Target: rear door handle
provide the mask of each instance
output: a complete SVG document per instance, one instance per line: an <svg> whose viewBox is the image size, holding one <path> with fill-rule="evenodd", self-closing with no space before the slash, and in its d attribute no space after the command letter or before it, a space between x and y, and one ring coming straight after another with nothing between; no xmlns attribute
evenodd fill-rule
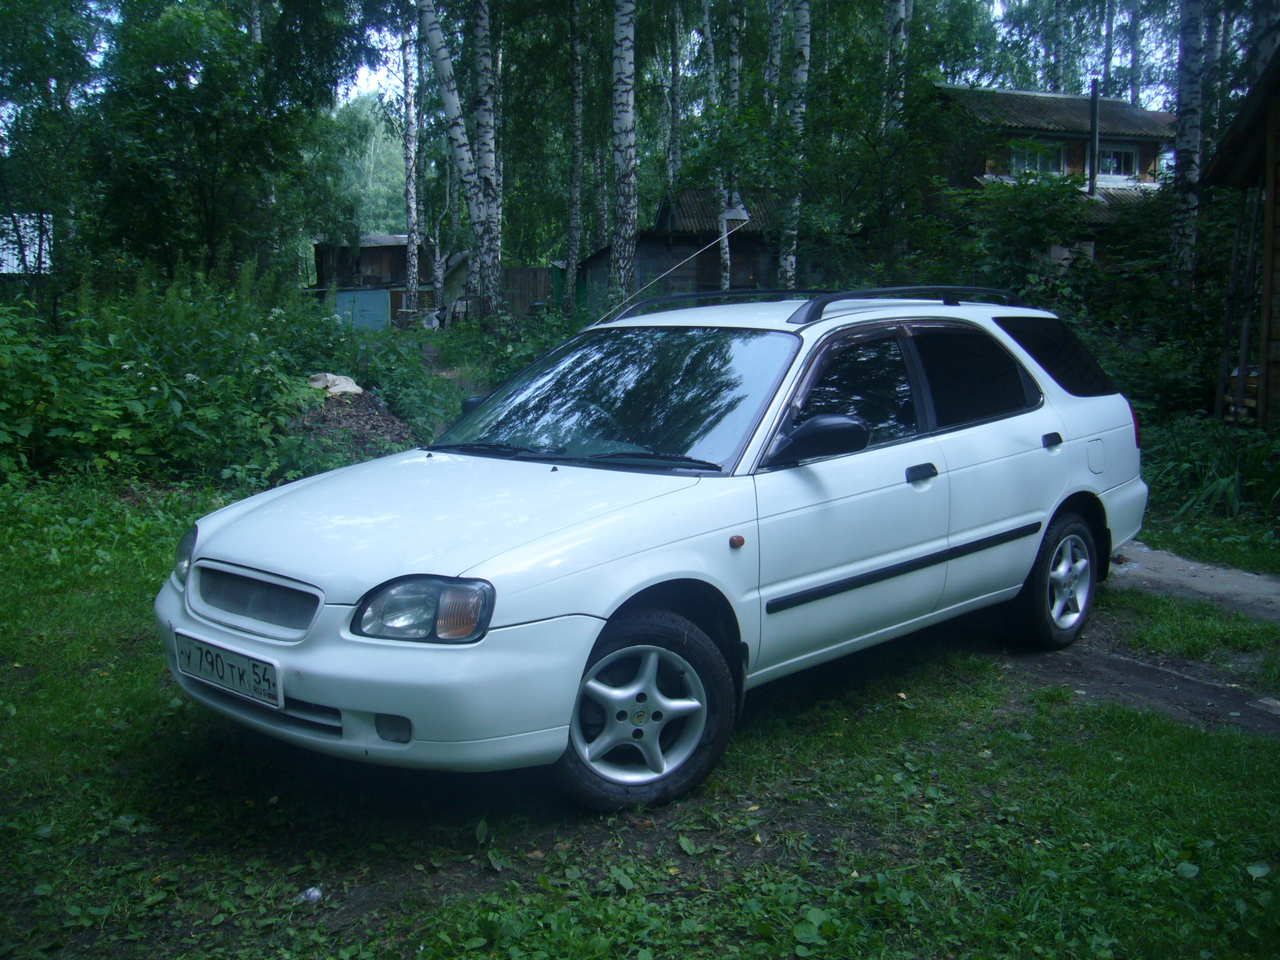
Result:
<svg viewBox="0 0 1280 960"><path fill-rule="evenodd" d="M1042 446L1047 449L1063 444L1063 437L1057 432L1051 432L1042 436Z"/></svg>
<svg viewBox="0 0 1280 960"><path fill-rule="evenodd" d="M914 483L923 481L937 476L938 472L936 466L931 462L911 466L906 469L905 474L907 483Z"/></svg>

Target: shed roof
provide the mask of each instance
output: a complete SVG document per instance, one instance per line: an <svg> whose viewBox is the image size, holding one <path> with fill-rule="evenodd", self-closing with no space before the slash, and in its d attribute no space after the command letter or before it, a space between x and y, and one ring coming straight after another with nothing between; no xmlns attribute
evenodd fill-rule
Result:
<svg viewBox="0 0 1280 960"><path fill-rule="evenodd" d="M1263 179L1267 112L1270 104L1280 101L1280 48L1241 103L1237 115L1220 140L1203 173L1202 182L1211 185L1226 185L1246 187L1260 184Z"/></svg>
<svg viewBox="0 0 1280 960"><path fill-rule="evenodd" d="M1090 132L1090 97L1086 96L984 88L973 88L939 84L942 95L956 103L984 123L1010 131L1024 131L1028 133L1054 133L1071 136L1088 136ZM1164 141L1173 139L1175 115L1167 112L1146 110L1119 99L1101 98L1099 102L1099 123L1101 136L1147 139Z"/></svg>
<svg viewBox="0 0 1280 960"><path fill-rule="evenodd" d="M720 231L719 218L722 208L713 190L685 189L676 194L675 198L662 201L657 214L655 229L662 233L716 234ZM752 220L740 228L742 233L761 234L778 223L780 205L776 198L766 195L744 194L742 200Z"/></svg>

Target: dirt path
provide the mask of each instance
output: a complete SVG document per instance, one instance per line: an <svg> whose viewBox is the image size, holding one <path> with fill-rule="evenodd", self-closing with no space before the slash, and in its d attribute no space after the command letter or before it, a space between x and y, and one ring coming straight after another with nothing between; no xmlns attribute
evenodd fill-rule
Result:
<svg viewBox="0 0 1280 960"><path fill-rule="evenodd" d="M1176 719L1208 727L1231 727L1280 738L1280 700L1241 686L1212 665L1152 655L1139 658L1125 648L1124 641L1129 625L1104 612L1098 612L1081 640L1068 650L1052 653L1018 652L1006 653L1005 667L1029 674L1041 682L1068 685L1079 697L1105 699L1159 711ZM1195 562L1135 542L1125 546L1113 560L1110 576L1105 587L1130 588L1186 599L1205 600L1255 618L1280 622L1280 578Z"/></svg>
<svg viewBox="0 0 1280 960"><path fill-rule="evenodd" d="M1121 587L1129 587L1185 599L1202 599L1217 603L1225 609L1237 611L1255 618L1280 622L1280 577L1258 574L1191 561L1165 551L1152 549L1137 541L1123 547L1112 561L1110 584Z"/></svg>

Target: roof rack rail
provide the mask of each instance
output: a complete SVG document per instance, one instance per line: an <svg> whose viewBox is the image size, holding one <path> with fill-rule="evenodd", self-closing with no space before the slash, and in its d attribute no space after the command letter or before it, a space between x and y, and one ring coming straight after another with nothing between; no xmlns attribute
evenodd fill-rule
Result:
<svg viewBox="0 0 1280 960"><path fill-rule="evenodd" d="M607 321L603 317L593 325L622 319L640 314L658 306L686 301L721 300L730 300L765 301L791 299L808 299L825 295L826 291L741 288L733 288L728 290L700 291L660 296L639 301L631 305L621 313Z"/></svg>
<svg viewBox="0 0 1280 960"><path fill-rule="evenodd" d="M835 302L855 299L900 298L938 300L945 305L959 305L962 297L971 301L984 302L993 301L1012 306L1017 299L1011 291L995 288L941 285L920 286L882 287L819 293L797 310L787 319L790 324L805 325L821 319L825 308Z"/></svg>

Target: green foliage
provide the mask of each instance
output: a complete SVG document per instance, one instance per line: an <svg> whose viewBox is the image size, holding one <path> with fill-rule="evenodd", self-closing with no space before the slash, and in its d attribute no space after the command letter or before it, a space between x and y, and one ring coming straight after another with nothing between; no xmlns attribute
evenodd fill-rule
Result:
<svg viewBox="0 0 1280 960"><path fill-rule="evenodd" d="M259 486L344 463L344 451L310 441L295 425L299 416L324 395L306 385L306 376L321 370L350 373L367 386L380 388L426 440L447 412L447 391L430 376L412 342L399 340L396 334L370 335L354 332L313 297L246 269L232 288L188 272L166 286L144 277L130 296L96 299L86 291L79 306L51 325L28 304L0 305L0 365L11 387L0 401L0 468L43 472L82 468L122 475L164 478L197 477Z"/></svg>
<svg viewBox="0 0 1280 960"><path fill-rule="evenodd" d="M1152 488L1152 506L1177 518L1199 515L1234 517L1250 506L1273 518L1280 514L1280 436L1273 431L1229 425L1203 416L1187 415L1165 424L1152 425L1143 430L1144 475Z"/></svg>
<svg viewBox="0 0 1280 960"><path fill-rule="evenodd" d="M551 309L522 320L505 315L483 319L464 319L435 335L442 363L449 367L467 369L481 381L491 386L503 382L546 351L557 345L593 320L582 313L566 315L557 310Z"/></svg>

